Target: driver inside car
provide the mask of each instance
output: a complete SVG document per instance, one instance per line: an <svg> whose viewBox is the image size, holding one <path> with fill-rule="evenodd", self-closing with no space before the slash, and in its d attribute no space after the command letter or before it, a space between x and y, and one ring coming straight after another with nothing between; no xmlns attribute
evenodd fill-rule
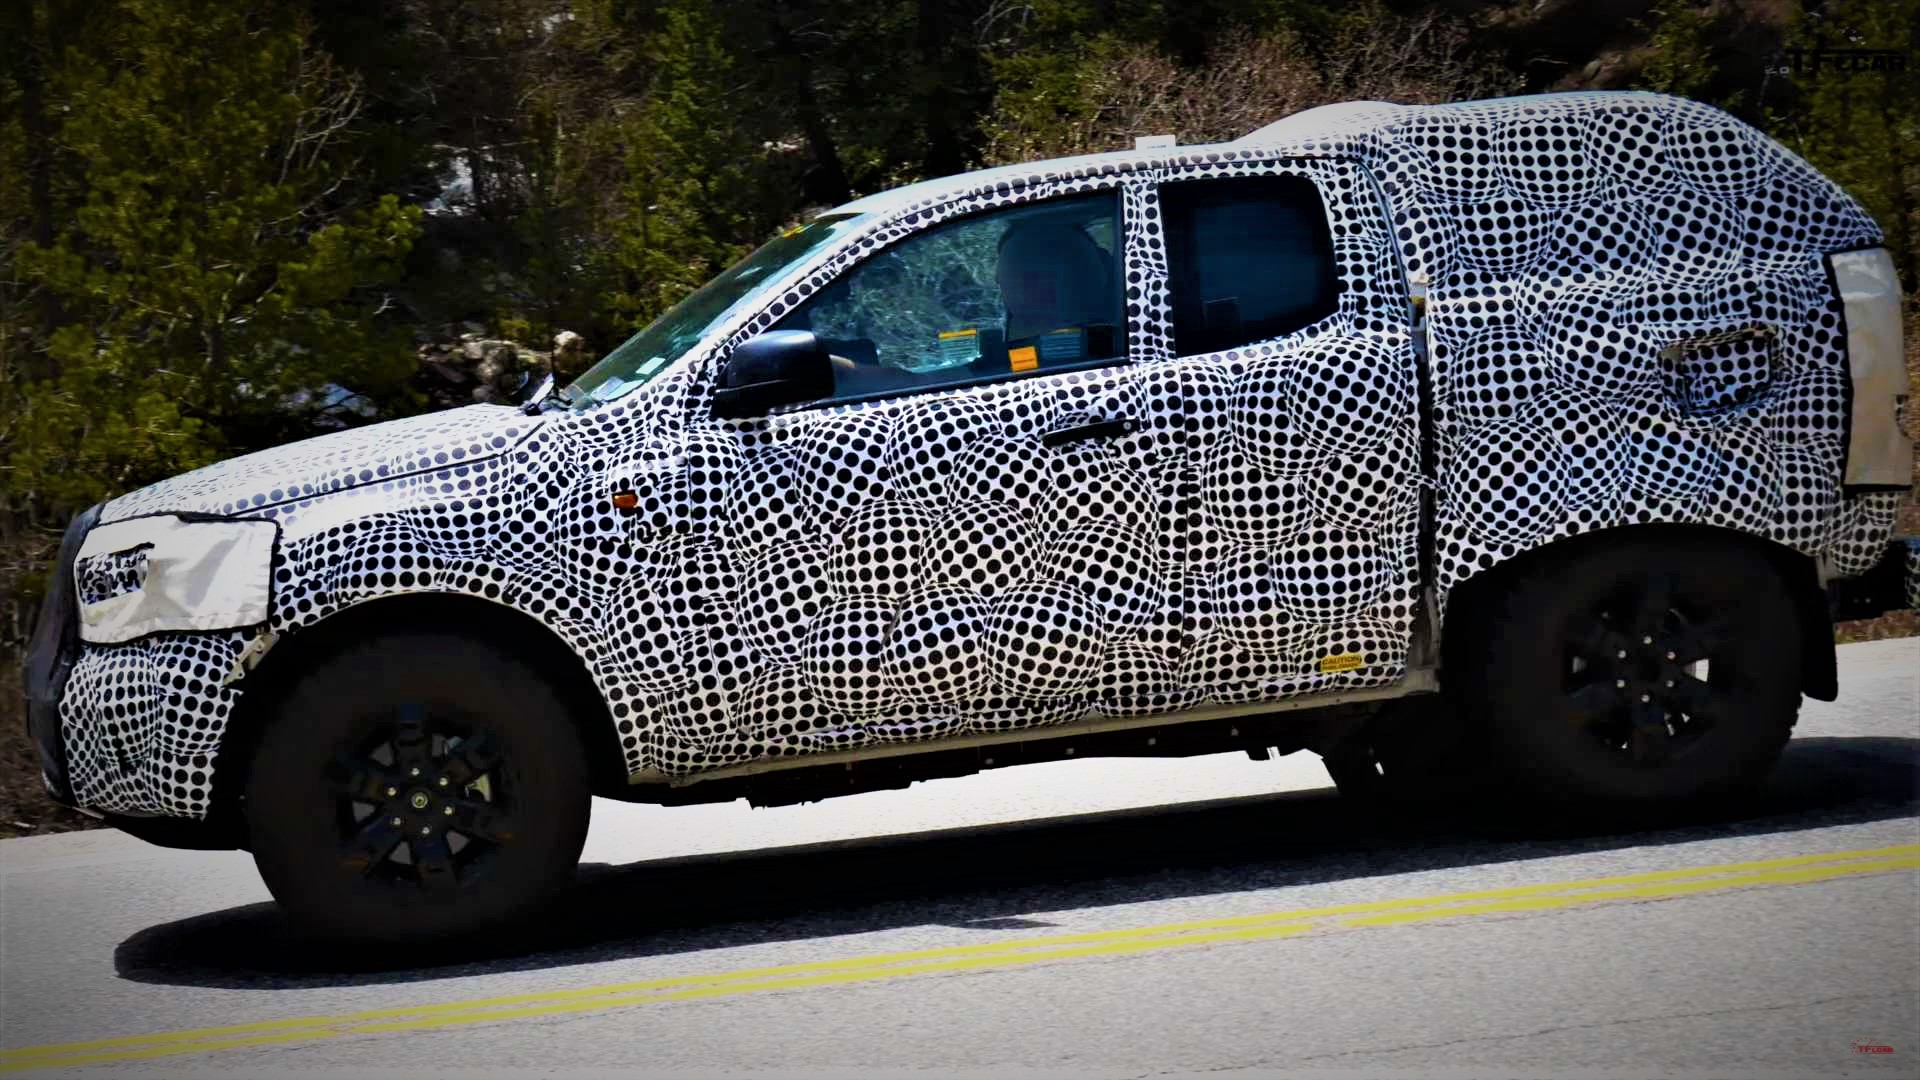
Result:
<svg viewBox="0 0 1920 1080"><path fill-rule="evenodd" d="M931 382L980 378L1115 355L1116 308L1113 259L1078 222L1055 215L1015 221L987 245L888 252L826 286L814 302L801 308L785 325L815 331L834 367L836 397L857 396ZM954 289L925 285L936 269L949 275ZM983 264L991 251L992 278ZM959 335L966 344L941 340ZM974 265L952 264L972 257Z"/></svg>
<svg viewBox="0 0 1920 1080"><path fill-rule="evenodd" d="M1019 371L1024 357L1031 365L1065 363L1112 354L1113 271L1111 257L1080 226L1059 221L1031 220L1014 223L1000 239L996 277L1005 311L1004 338L1007 364Z"/></svg>

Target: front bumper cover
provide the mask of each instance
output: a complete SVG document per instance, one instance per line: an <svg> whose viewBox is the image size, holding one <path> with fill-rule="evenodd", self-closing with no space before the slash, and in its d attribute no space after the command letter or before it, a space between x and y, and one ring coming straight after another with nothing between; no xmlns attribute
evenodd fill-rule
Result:
<svg viewBox="0 0 1920 1080"><path fill-rule="evenodd" d="M43 782L50 796L64 805L74 804L62 736L59 703L80 651L78 606L74 583L74 563L81 544L100 516L103 504L97 504L75 516L63 537L28 649L24 669L28 734L40 758Z"/></svg>

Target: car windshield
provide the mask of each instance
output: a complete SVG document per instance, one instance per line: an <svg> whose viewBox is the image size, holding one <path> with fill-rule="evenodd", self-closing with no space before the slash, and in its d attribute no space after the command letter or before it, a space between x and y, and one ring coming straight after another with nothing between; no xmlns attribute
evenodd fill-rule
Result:
<svg viewBox="0 0 1920 1080"><path fill-rule="evenodd" d="M727 318L785 276L786 272L865 219L865 214L824 215L803 226L786 231L699 288L612 351L560 392L558 397L568 405L579 406L616 399L651 380Z"/></svg>

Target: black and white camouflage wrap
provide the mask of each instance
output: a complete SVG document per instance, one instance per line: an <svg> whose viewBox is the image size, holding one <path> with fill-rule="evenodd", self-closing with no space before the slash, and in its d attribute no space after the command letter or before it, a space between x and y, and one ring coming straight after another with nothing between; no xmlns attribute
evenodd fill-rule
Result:
<svg viewBox="0 0 1920 1080"><path fill-rule="evenodd" d="M1878 228L1839 188L1767 138L1711 108L1651 94L1578 94L1423 107L1365 104L1304 113L1238 143L1033 163L923 184L853 204L872 218L655 380L613 404L535 417L486 405L323 437L204 469L115 499L101 520L179 511L276 518L282 528L270 626L86 647L61 705L72 779L81 804L126 812L204 816L223 729L246 684L229 676L262 633L290 634L350 606L409 591L470 593L537 617L578 654L604 695L631 773L677 776L759 758L1267 700L1396 682L1403 676L1419 593L1419 492L1436 487L1436 593L1531 547L1590 530L1642 522L1692 522L1758 534L1858 574L1883 550L1899 494L1844 495L1840 481L1850 393L1838 303L1827 283L1824 253L1879 243ZM880 246L962 213L1098 189L1122 197L1129 360L1113 366L732 422L708 416L713 376L729 350ZM1174 356L1156 183L1261 172L1310 177L1326 202L1342 288L1337 314L1288 337L1218 354ZM1422 372L1406 285L1425 280L1434 461L1421 462ZM1128 437L1046 449L1045 431L1116 417L1138 422ZM88 568L91 587L120 588L126 564ZM637 510L615 511L610 493L638 492Z"/></svg>

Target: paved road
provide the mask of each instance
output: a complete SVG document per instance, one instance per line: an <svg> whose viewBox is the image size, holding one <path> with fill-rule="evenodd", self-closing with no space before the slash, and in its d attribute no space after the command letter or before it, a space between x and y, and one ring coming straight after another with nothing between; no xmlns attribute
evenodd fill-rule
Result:
<svg viewBox="0 0 1920 1080"><path fill-rule="evenodd" d="M1314 759L1060 762L780 810L598 805L583 882L537 947L419 969L305 950L284 937L244 854L166 852L108 832L0 841L0 1071L205 1076L745 1075L1301 1075L1914 1076L1920 1063L1920 640L1845 646L1841 702L1809 705L1769 795L1737 814L1612 825L1446 818L1371 823L1334 797Z"/></svg>

